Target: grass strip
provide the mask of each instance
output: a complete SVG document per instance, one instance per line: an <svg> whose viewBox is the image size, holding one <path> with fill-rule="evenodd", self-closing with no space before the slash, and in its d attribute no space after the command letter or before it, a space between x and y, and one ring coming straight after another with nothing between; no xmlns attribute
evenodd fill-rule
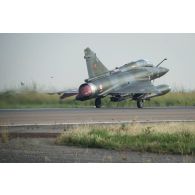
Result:
<svg viewBox="0 0 195 195"><path fill-rule="evenodd" d="M108 127L88 127L84 130L75 129L67 131L62 134L57 138L56 143L62 145L68 145L85 147L94 148L101 148L117 150L129 150L145 152L151 152L165 154L165 153L178 154L183 154L194 155L195 149L195 134L193 131L189 131L185 128L181 127L180 131L167 132L155 130L159 126L153 127L140 125L140 130L138 134L128 129L128 127L125 129L123 125L121 127L113 129ZM167 128L169 125L167 123Z"/></svg>
<svg viewBox="0 0 195 195"><path fill-rule="evenodd" d="M81 102L82 101L76 101L74 96L66 99L62 101L59 100L59 96L57 95L50 95L45 93L41 93L36 91L32 91L28 90L24 91L19 91L9 90L11 91L1 92L0 95L0 108L41 108L54 107L58 108L85 107L94 106L94 99L89 100ZM167 94L163 96L157 97L148 101L145 102L145 106L180 106L195 106L195 92L191 91L192 92L172 92ZM111 102L109 97L106 97L102 99L102 105L105 107L133 107L137 106L135 101L127 100L120 102Z"/></svg>

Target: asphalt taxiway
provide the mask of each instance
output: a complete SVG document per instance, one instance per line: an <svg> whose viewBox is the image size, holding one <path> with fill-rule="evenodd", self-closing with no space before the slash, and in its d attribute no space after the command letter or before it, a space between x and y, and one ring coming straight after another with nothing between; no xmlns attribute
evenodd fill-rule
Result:
<svg viewBox="0 0 195 195"><path fill-rule="evenodd" d="M93 148L85 148L66 146L61 146L55 145L55 140L58 135L73 125L98 124L115 124L137 122L145 123L168 122L193 122L195 125L195 107L169 107L165 108L146 108L142 109L132 108L103 108L99 109L93 108L70 108L62 109L64 108L46 109L0 109L0 135L4 133L7 129L9 140L4 144L0 136L0 162L195 162L194 156L189 156L165 154L158 154L127 151L117 151Z"/></svg>
<svg viewBox="0 0 195 195"><path fill-rule="evenodd" d="M15 139L11 139L8 143L0 143L0 163L62 163L88 163L86 162L95 163L106 163L104 162L112 163L146 163L153 162L157 163L161 162L166 163L176 162L195 163L195 156L189 155L181 155L163 154L142 152L130 151L131 150L124 151L110 150L99 148L86 148L75 146L55 145L55 138L40 138L36 139L32 138L24 139L26 138L19 138Z"/></svg>
<svg viewBox="0 0 195 195"><path fill-rule="evenodd" d="M185 122L195 121L195 107L168 107L164 108L146 108L142 109L132 108L103 108L99 109L93 108L65 108L67 109L62 108L34 109L0 109L0 125L16 126L29 125L39 125L74 124L91 124L100 123L104 124L109 123L119 123L136 121L141 122L152 122L177 121L187 121Z"/></svg>

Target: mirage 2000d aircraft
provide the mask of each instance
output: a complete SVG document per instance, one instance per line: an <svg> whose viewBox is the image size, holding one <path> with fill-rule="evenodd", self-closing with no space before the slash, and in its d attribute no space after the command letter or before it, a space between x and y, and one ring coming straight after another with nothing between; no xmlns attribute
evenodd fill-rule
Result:
<svg viewBox="0 0 195 195"><path fill-rule="evenodd" d="M96 56L96 55L89 47L84 50L88 72L89 78L85 80L85 83L80 85L79 90L65 91L59 93L61 99L72 96L76 95L76 100L84 101L90 99L95 98L95 104L96 108L101 108L101 99L106 96L110 96L110 101L117 102L122 101L127 99L131 99L137 101L137 108L143 108L145 100L150 100L150 98L163 95L170 91L170 87L167 85L162 85L154 86L151 81L160 77L167 73L169 71L167 68L159 67L162 62L166 60L165 59L155 66L149 62L145 60L140 60L128 63L122 66L118 67L113 70L108 70Z"/></svg>

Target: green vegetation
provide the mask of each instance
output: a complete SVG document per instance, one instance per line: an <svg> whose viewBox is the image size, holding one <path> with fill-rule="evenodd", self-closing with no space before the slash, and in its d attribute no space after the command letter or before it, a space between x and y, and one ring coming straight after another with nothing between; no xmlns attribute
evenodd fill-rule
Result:
<svg viewBox="0 0 195 195"><path fill-rule="evenodd" d="M41 93L34 90L24 89L26 90L20 90L18 91L12 90L0 93L0 108L33 108L40 107L44 108L51 107L60 107L64 108L73 107L81 107L94 106L94 99L82 102L78 101L76 101L74 97L72 97L62 101L59 100L59 96L57 95L50 95L46 93ZM145 102L145 106L195 106L195 93L194 91L192 92L172 92L167 94L163 96L157 97ZM110 101L109 97L107 97L103 99L102 103L104 107L134 107L136 106L135 101L128 100L121 102L116 103L114 102L110 102Z"/></svg>
<svg viewBox="0 0 195 195"><path fill-rule="evenodd" d="M57 138L56 143L62 145L72 145L84 147L99 148L111 149L118 150L129 150L145 152L165 153L180 154L184 155L185 154L194 155L195 151L195 124L173 123L158 124L150 126L134 123L136 124L127 125L104 127L95 126L93 127L86 126L78 129L73 129L69 131L66 131Z"/></svg>
<svg viewBox="0 0 195 195"><path fill-rule="evenodd" d="M90 105L89 101L84 102L80 102L76 101L72 98L69 98L64 101L60 101L58 95L50 95L46 93L42 93L34 91L24 91L20 92L12 91L6 91L8 92L0 93L0 108L37 108L60 107L68 108L69 107L81 107L88 106Z"/></svg>

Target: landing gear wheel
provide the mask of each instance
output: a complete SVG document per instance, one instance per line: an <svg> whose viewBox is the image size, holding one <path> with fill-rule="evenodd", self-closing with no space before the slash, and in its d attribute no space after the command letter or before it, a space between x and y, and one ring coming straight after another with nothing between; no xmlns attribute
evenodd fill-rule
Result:
<svg viewBox="0 0 195 195"><path fill-rule="evenodd" d="M137 100L137 107L139 108L143 108L144 106L144 101L142 100Z"/></svg>
<svg viewBox="0 0 195 195"><path fill-rule="evenodd" d="M95 100L95 104L96 108L101 108L101 98L96 98Z"/></svg>

